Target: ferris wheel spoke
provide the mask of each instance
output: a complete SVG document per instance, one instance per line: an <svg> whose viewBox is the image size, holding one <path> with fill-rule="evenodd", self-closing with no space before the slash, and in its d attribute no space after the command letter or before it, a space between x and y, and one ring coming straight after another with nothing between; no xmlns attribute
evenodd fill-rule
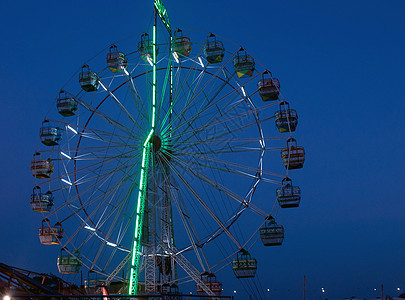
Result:
<svg viewBox="0 0 405 300"><path fill-rule="evenodd" d="M145 103L146 103L142 98L140 94L138 89L135 84L132 76L130 73L126 72L127 78L128 76L129 88L130 92L132 95L133 103L136 109L142 118L141 119L142 122L141 127L144 128L147 124L148 116L147 109Z"/></svg>
<svg viewBox="0 0 405 300"><path fill-rule="evenodd" d="M171 76L172 72L172 62L170 58L169 57L168 62L166 69L165 78L163 85L161 94L159 104L157 108L157 113L156 115L158 124L162 124L165 123L170 116L171 107L172 103L170 103L169 107L166 111L164 106L165 102L165 96L167 92L168 89L169 91L169 97L171 97L170 95L172 91L171 88L172 88L171 83L172 78L168 77ZM169 99L169 102L174 100L173 99ZM168 85L168 81L169 83L170 81L169 86Z"/></svg>
<svg viewBox="0 0 405 300"><path fill-rule="evenodd" d="M192 168L187 164L186 164L177 160L178 166L191 175L198 178L198 179L219 191L221 193L223 193L231 199L235 201L239 204L251 210L260 216L265 217L269 215L263 211L253 204L248 201L244 198L233 192L228 188L218 182L213 180L196 168ZM252 175L247 177L253 178L258 180L257 176ZM243 175L239 172L233 173L237 175ZM242 174L245 175L247 174Z"/></svg>
<svg viewBox="0 0 405 300"><path fill-rule="evenodd" d="M123 157L122 155L116 155L109 157L104 156L99 157L86 159L86 161L97 161L94 163L78 168L77 167L66 175L71 175L69 176L76 175L73 177L78 177L77 174L81 174L85 171L95 174L94 177L101 176L97 172L102 168L111 163L115 163L115 165L110 167L111 169L107 173L111 172L115 173L119 171L122 171L131 166L125 165L125 162L130 161L134 159L134 157L130 155L128 157ZM78 181L76 178L74 184L79 184L84 182L81 177ZM127 161L121 162L123 158L127 159ZM139 162L140 157L135 157ZM75 160L79 162L82 160ZM121 167L117 167L117 165L120 166Z"/></svg>
<svg viewBox="0 0 405 300"><path fill-rule="evenodd" d="M215 99L207 100L208 105L207 105L194 114L193 116L187 119L184 118L177 126L174 130L175 131L180 131L180 129L180 128L185 126L186 128L181 130L183 132L187 132L189 128L193 128L193 124L196 120L200 120L203 114L203 113L207 113L208 118L209 119L205 120L205 125L210 123L213 119L214 120L222 115L221 109L225 107L231 103L232 99L233 98L229 97L229 92L228 94L220 98L215 101L212 101ZM223 104L221 108L220 108L218 107L218 103L227 97L227 95L229 99ZM214 109L214 111L213 112L212 110L210 115L208 109ZM192 130L193 134L196 134L195 130Z"/></svg>
<svg viewBox="0 0 405 300"><path fill-rule="evenodd" d="M111 91L99 80L100 85L103 87L103 88L110 96L114 101L115 103L128 119L140 130L142 130L143 129L141 125L137 122L129 112L119 100L115 94Z"/></svg>
<svg viewBox="0 0 405 300"><path fill-rule="evenodd" d="M262 169L260 163L257 168L256 168L245 165L240 164L227 160L220 159L213 155L207 155L197 154L194 152L184 153L186 157L193 157L193 159L182 159L178 157L173 158L176 160L178 160L184 165L195 165L195 167L199 167L203 166L207 168L224 171L226 173L232 173L236 175L259 179L271 183L280 184L280 180L274 180L263 177L263 173L264 174L274 177L281 178L279 179L285 178L285 175L282 175L264 170Z"/></svg>
<svg viewBox="0 0 405 300"><path fill-rule="evenodd" d="M99 200L109 196L114 192L114 189L121 185L124 182L132 178L129 174L127 177L123 177L119 180L117 182L112 188L111 186L108 192L102 192L99 196L93 197L95 195L95 191L101 191L101 189L108 181L115 174L111 173L105 175L104 174L103 178L99 178L92 184L86 187L86 189L81 193L82 195L88 192L91 192L91 195L86 198L90 201L82 205L81 205L74 210L72 215L68 216L70 217L88 207ZM79 194L73 197L67 202L63 205L71 207L69 209L73 209L73 202L79 199ZM60 209L54 211L49 214L51 215L57 213L62 207L58 208ZM98 188L96 190L92 189L96 187ZM68 217L63 220L64 222Z"/></svg>
<svg viewBox="0 0 405 300"><path fill-rule="evenodd" d="M181 100L185 102L183 110L185 110L188 105L189 102L190 104L190 98L192 94L188 88L189 95L184 95L185 91L184 86L185 85L187 84L187 80L192 74L195 69L192 67L189 68L182 85L179 88L179 84L181 77L181 70L182 70L179 66L176 71L175 78L174 89L173 100L170 107L169 108L167 113L163 120L160 130L163 131L163 127L164 127L169 113L171 113L174 108ZM166 127L170 127L174 124L172 123L176 120L172 120ZM196 77L200 79L202 78L202 73L199 73L201 74ZM183 95L184 97L181 96Z"/></svg>
<svg viewBox="0 0 405 300"><path fill-rule="evenodd" d="M129 148L127 152L120 154L120 158L130 157L134 157L138 156L138 149L132 147L128 148L128 144L120 144L114 143L114 145L110 145L94 146L83 147L77 150L78 151L61 149L60 150L61 161L88 161L92 160L99 159L99 154L105 153L107 151L113 151L118 152L124 149ZM116 157L116 155L111 154L104 157ZM75 152L75 155L74 155L70 152Z"/></svg>
<svg viewBox="0 0 405 300"><path fill-rule="evenodd" d="M67 142L60 148L60 152L63 152L67 146L69 152L73 151L73 147L70 147L70 143L73 143L76 136L80 136L82 138L92 140L97 140L98 142L107 143L110 148L126 147L128 146L127 142L130 137L109 132L88 127L81 127L76 125L74 129L69 123L61 122L59 123L62 124L66 127ZM38 152L51 153L56 150L52 149L48 150L46 149ZM85 149L96 148L107 147L107 144L102 146L92 146L87 148ZM67 135L70 132L72 132L72 136ZM56 121L48 120L51 122L58 122ZM82 132L78 132L79 129Z"/></svg>
<svg viewBox="0 0 405 300"><path fill-rule="evenodd" d="M173 182L173 188L176 192L176 195L172 195L175 202L176 207L182 219L183 224L187 231L191 244L190 248L192 247L197 258L204 271L205 271L204 263L207 267L210 271L211 268L206 255L203 247L203 243L198 234L196 228L193 223L193 221L187 209L187 207L176 182L175 178L172 178ZM180 251L181 254L185 250L187 251L187 248ZM202 257L200 255L198 250L200 250L202 254ZM202 259L203 257L204 261L203 264Z"/></svg>
<svg viewBox="0 0 405 300"><path fill-rule="evenodd" d="M187 147L177 148L175 149L180 149L182 150L194 145L201 145L206 144L208 145L217 143L219 144L228 142L236 145L239 147L255 144L259 143L259 138L237 138L235 137L223 139L219 139L215 136L202 140L194 141L190 140L182 142L182 146L183 145ZM285 140L288 138L280 137L266 137L261 140L268 141L274 141Z"/></svg>
<svg viewBox="0 0 405 300"><path fill-rule="evenodd" d="M219 144L222 140L224 143L223 149L228 148L232 153L236 146L230 146L239 140L235 138L238 132L249 128L254 126L258 126L256 122L250 122L242 126L238 125L235 125L235 130L230 130L234 128L229 126L221 131L215 130L215 127L213 127L214 135L208 137L204 139L197 138L197 141L191 140L191 134L194 134L196 132L205 132L211 128L208 124L207 128L205 125L197 129L197 128L192 131L183 133L185 135L189 134L189 137L181 142L183 146L192 145L200 145L207 144L205 145L214 144ZM264 140L285 140L286 138L282 137L280 138L265 138L267 139L259 138L255 140L260 143L260 149L264 151L265 150L278 150L281 148L264 148ZM240 147L245 145L237 143L236 145ZM231 136L228 139L222 139L227 136Z"/></svg>
<svg viewBox="0 0 405 300"><path fill-rule="evenodd" d="M217 224L222 228L229 238L233 241L236 246L240 249L242 248L240 243L238 241L227 228L217 216L205 202L191 185L180 173L175 167L171 169L175 172L177 176L200 204L208 213Z"/></svg>
<svg viewBox="0 0 405 300"><path fill-rule="evenodd" d="M212 75L209 80L205 83L204 87L202 87L198 93L194 92L193 94L193 98L190 99L186 104L180 113L178 115L180 116L177 118L181 119L184 118L184 113L187 112L190 107L191 104L196 100L200 93L205 93L203 92L216 76L218 78L221 78L217 75L222 72L225 67L226 64L227 63L223 64L221 68L219 68L215 74L210 74ZM220 89L217 93L218 93L228 84L232 77L226 78L223 83L221 88ZM173 105L182 98L178 97L174 99L179 99L176 101L174 101ZM166 127L170 128L173 124L170 124ZM177 120L173 118L172 123L176 121Z"/></svg>
<svg viewBox="0 0 405 300"><path fill-rule="evenodd" d="M92 184L87 186L82 192L82 193L86 193L96 187L97 187L99 191L100 189L113 175L122 170L116 170L115 172L111 172L103 174L104 175L95 176L93 179L88 179L87 183L88 182L93 182ZM65 202L60 208L50 213L50 215L52 215L56 213L65 206L68 206L78 199L78 196L73 196L70 201ZM136 176L136 175L123 172L126 177L122 177L121 181L127 180L133 178L131 177ZM89 202L88 206L89 205L93 203L94 202ZM96 201L101 198L96 198L95 201ZM116 183L120 185L120 181ZM83 207L79 208L82 209Z"/></svg>
<svg viewBox="0 0 405 300"><path fill-rule="evenodd" d="M175 118L173 118L173 122L178 120L179 124L174 128L174 132L175 131L179 130L180 127L186 124L187 124L186 130L191 126L194 121L199 119L203 113L207 112L207 110L213 107L222 100L225 96L220 98L215 101L214 100L223 88L225 88L226 84L227 83L223 83L212 97L208 99L207 95L203 92L203 100L201 104L200 102L200 109L197 110L194 115L189 118L185 118L185 113L189 113L189 112L191 108L191 104L194 102L190 102L189 105L185 105L183 109L177 114ZM194 104L198 106L198 103Z"/></svg>
<svg viewBox="0 0 405 300"><path fill-rule="evenodd" d="M126 133L129 136L133 136L133 132L131 129L124 125L119 122L105 113L94 107L88 103L87 103L81 99L77 99L78 103L87 110L93 114L97 115L98 116L105 121L118 129L122 132ZM73 130L77 135L77 133L78 132L73 129Z"/></svg>
<svg viewBox="0 0 405 300"><path fill-rule="evenodd" d="M199 240L198 236L194 228L194 226L190 225L191 221L189 214L182 198L179 190L176 186L175 181L174 184L168 185L169 193L171 199L174 203L176 207L188 237L192 245L195 254L201 266L204 271L206 270L198 249L198 246L195 240ZM181 200L182 206L180 203Z"/></svg>
<svg viewBox="0 0 405 300"><path fill-rule="evenodd" d="M94 198L94 200L84 206L73 212L74 216L79 216L78 212L96 202L99 202L97 206L89 216L85 219L81 218L82 222L80 226L75 234L77 234L81 228L87 229L90 233L89 237L84 244L82 244L80 248L84 246L93 235L104 242L100 250L106 245L113 247L115 251L120 247L122 251L122 249L119 245L122 238L117 240L116 244L109 241L113 230L119 215L125 205L128 205L128 200L133 188L128 192L126 197L125 197L116 204L112 204L111 201L116 197L116 194L123 182L123 180L121 180L113 187L106 193ZM104 211L95 225L94 228L89 227L88 224L89 220L96 214L101 206L105 206L103 210ZM104 237L99 236L96 232L103 228L104 224L107 222L110 217L115 215L114 221L110 225L107 234L104 234ZM109 202L103 201L98 201L100 200L110 198ZM109 213L105 216L104 214L107 210L108 209ZM131 217L128 222L130 223ZM74 236L72 236L69 242Z"/></svg>

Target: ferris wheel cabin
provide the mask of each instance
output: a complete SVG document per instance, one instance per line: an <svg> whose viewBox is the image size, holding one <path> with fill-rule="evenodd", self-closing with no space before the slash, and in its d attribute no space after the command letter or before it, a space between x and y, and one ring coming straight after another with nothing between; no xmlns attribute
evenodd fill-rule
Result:
<svg viewBox="0 0 405 300"><path fill-rule="evenodd" d="M118 51L118 49L116 45L112 45L110 48L106 58L108 67L113 73L117 73L122 72L124 71L127 65L127 61L124 53Z"/></svg>
<svg viewBox="0 0 405 300"><path fill-rule="evenodd" d="M237 257L232 262L232 268L234 273L237 278L250 278L255 276L257 269L257 260L251 257L250 253L247 251L242 249L237 253Z"/></svg>
<svg viewBox="0 0 405 300"><path fill-rule="evenodd" d="M41 158L41 153L37 152L33 155L33 159L31 162L31 171L33 176L39 179L43 179L50 178L51 174L53 173L54 167L54 166L50 158L49 158L45 160Z"/></svg>
<svg viewBox="0 0 405 300"><path fill-rule="evenodd" d="M245 51L242 47L236 55L233 60L233 65L238 78L244 77L251 77L253 74L254 69L255 71L255 62L253 57L247 54L246 49Z"/></svg>
<svg viewBox="0 0 405 300"><path fill-rule="evenodd" d="M212 64L214 64L222 62L225 53L225 49L222 42L216 40L216 36L214 34L210 34L210 35L207 40L206 44L204 48L204 53L208 62Z"/></svg>
<svg viewBox="0 0 405 300"><path fill-rule="evenodd" d="M102 289L105 285L105 280L99 278L99 274L91 270L89 271L88 272L88 276L87 280L84 281L84 286L87 294L94 295L98 294L102 294Z"/></svg>
<svg viewBox="0 0 405 300"><path fill-rule="evenodd" d="M174 33L174 38L172 42L172 51L177 54L180 59L182 56L187 57L190 55L192 49L191 46L190 38L186 36L184 36L181 29L177 29Z"/></svg>
<svg viewBox="0 0 405 300"><path fill-rule="evenodd" d="M264 246L277 246L282 245L284 238L284 228L282 225L278 225L273 217L270 216L263 227L261 228L260 229L260 237Z"/></svg>
<svg viewBox="0 0 405 300"><path fill-rule="evenodd" d="M73 116L77 110L78 106L78 104L75 98L67 94L65 91L61 90L58 97L57 102L57 109L59 113L60 114L65 117Z"/></svg>
<svg viewBox="0 0 405 300"><path fill-rule="evenodd" d="M206 273L201 275L201 278L204 283L215 295L216 296L221 296L222 292L222 283L218 281L217 282L216 276L212 273ZM201 296L203 296L207 295L207 294L202 287L198 284L197 285L197 294Z"/></svg>
<svg viewBox="0 0 405 300"><path fill-rule="evenodd" d="M39 237L41 244L48 245L55 245L60 244L60 241L63 237L63 230L62 226L59 222L57 223L52 227L51 226L48 219L44 219L42 222L42 226L39 229Z"/></svg>
<svg viewBox="0 0 405 300"><path fill-rule="evenodd" d="M302 168L305 160L305 152L303 147L299 146L297 146L297 143L295 139L291 138L287 140L287 147L282 149L281 154L283 163L288 170Z"/></svg>
<svg viewBox="0 0 405 300"><path fill-rule="evenodd" d="M262 79L258 83L258 90L261 97L263 101L272 101L277 100L279 95L280 85L279 81L277 78L273 78L271 72L270 72L266 70L262 75Z"/></svg>
<svg viewBox="0 0 405 300"><path fill-rule="evenodd" d="M87 92L90 92L98 90L99 84L99 78L97 74L90 70L89 66L86 63L82 68L81 72L79 75L79 82L81 86L82 89Z"/></svg>
<svg viewBox="0 0 405 300"><path fill-rule="evenodd" d="M287 178L285 178L282 182L282 187L276 190L276 192L277 200L281 208L283 208L298 207L300 203L301 197L301 191L299 187L297 186L293 186L292 183L291 179Z"/></svg>
<svg viewBox="0 0 405 300"><path fill-rule="evenodd" d="M280 133L288 132L292 132L295 131L298 123L298 116L296 110L292 109L289 108L289 106L288 102L284 101L283 100L280 104L279 110L275 112L275 123Z"/></svg>
<svg viewBox="0 0 405 300"><path fill-rule="evenodd" d="M153 59L153 39L152 41L147 33L143 33L141 36L141 39L139 43L138 44L138 51L141 57L144 61L152 61ZM158 48L156 45L156 55L158 55Z"/></svg>
<svg viewBox="0 0 405 300"><path fill-rule="evenodd" d="M58 145L62 138L62 132L61 128L60 128L55 125L53 125L50 121L46 120L42 121L42 126L40 130L40 138L42 143L47 146L53 146Z"/></svg>
<svg viewBox="0 0 405 300"><path fill-rule="evenodd" d="M31 196L31 201L30 203L33 211L40 212L50 212L54 204L54 199L53 195L51 191L49 191L44 194L41 191L41 189L38 185L33 188L33 192Z"/></svg>
<svg viewBox="0 0 405 300"><path fill-rule="evenodd" d="M57 260L57 264L59 272L63 274L72 274L77 273L79 272L82 265L82 264L79 259L80 258L80 254L78 250L76 250L71 254L62 248Z"/></svg>

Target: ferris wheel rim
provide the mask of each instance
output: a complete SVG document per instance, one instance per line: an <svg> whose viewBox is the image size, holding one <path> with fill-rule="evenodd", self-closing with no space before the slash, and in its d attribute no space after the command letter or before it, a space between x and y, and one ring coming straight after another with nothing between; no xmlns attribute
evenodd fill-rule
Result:
<svg viewBox="0 0 405 300"><path fill-rule="evenodd" d="M257 109L249 97L244 97L237 87L236 87L229 82L215 74L205 69L201 69L198 67L192 67L179 65L177 68L185 69L187 70L202 71L224 82L244 99L243 100L248 106L251 111L253 112ZM97 226L89 215L81 199L78 187L79 185L75 184L78 199L87 218L93 225L95 230L112 242L116 242L113 239L107 238L105 233ZM238 209L235 209L234 213L225 221L228 229L235 223L246 208L243 204L240 204ZM108 98L111 98L111 94L107 94L98 104L91 113L81 131L83 134L91 120L95 115L96 112ZM219 227L210 234L203 238L202 246L212 241L224 233L224 230ZM111 93L113 93L124 86L129 83L129 81L145 75L152 72L152 70L147 71L134 75L130 74L130 78L126 80L112 90ZM257 176L252 183L253 187L248 194L249 196L247 202L248 205L254 196L256 189L261 180L260 176ZM264 143L264 138L260 123L257 115L253 113L258 129L260 144ZM258 164L260 167L260 174L262 171L261 163L264 155L264 149L262 149L258 159ZM75 155L76 157L82 140L82 135L81 134L77 143ZM77 177L76 166L77 160L74 160L74 177L76 183L76 175ZM192 249L190 245L179 252L186 252ZM163 71L167 69L167 67L159 67L157 71ZM121 245L122 249L130 250L130 249Z"/></svg>

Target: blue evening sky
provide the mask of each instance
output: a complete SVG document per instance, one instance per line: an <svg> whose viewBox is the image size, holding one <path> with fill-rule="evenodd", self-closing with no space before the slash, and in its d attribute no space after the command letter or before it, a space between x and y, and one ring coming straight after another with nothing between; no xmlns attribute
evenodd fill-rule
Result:
<svg viewBox="0 0 405 300"><path fill-rule="evenodd" d="M318 299L323 286L329 299L354 296L371 297L379 294L373 290L384 284L386 294L396 295L405 289L405 213L404 138L405 1L369 1L281 1L263 0L241 1L208 0L204 1L165 0L172 26L213 32L243 46L280 80L282 93L299 113L299 125L295 136L307 153L304 169L296 172L296 180L303 192L301 207L283 214L283 225L289 230L284 245L276 249L262 249L256 257L260 264L259 274L264 289L270 288L269 299L299 299L302 295L302 279L306 275L308 299ZM32 212L29 204L33 181L29 165L38 141L39 127L60 88L83 63L113 42L147 31L152 21L152 1L43 1L3 0L0 15L0 29L2 45L0 52L1 112L0 124L3 136L0 151L2 161L0 187L2 208L0 223L0 261L21 268L57 273L55 259L48 256L58 254L57 249L51 252L39 243L37 235L40 219ZM246 299L236 281L223 279L226 295L237 289L236 299Z"/></svg>

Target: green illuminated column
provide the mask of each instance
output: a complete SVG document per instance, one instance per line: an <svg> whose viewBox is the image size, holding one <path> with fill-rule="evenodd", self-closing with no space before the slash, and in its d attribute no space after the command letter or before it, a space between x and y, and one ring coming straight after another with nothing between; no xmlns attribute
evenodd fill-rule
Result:
<svg viewBox="0 0 405 300"><path fill-rule="evenodd" d="M135 232L132 249L132 256L130 272L129 291L129 295L135 295L137 291L139 272L139 268L141 244L141 239L143 223L143 218L145 206L145 199L147 192L147 183L150 163L153 158L151 155L151 144L150 142L153 137L155 130L156 99L156 87L157 83L156 66L156 45L157 41L156 32L156 10L154 18L155 20L153 28L153 55L152 59L153 63L153 72L152 95L151 129L143 145L143 154L139 186L139 190L137 202L137 207L135 225Z"/></svg>

